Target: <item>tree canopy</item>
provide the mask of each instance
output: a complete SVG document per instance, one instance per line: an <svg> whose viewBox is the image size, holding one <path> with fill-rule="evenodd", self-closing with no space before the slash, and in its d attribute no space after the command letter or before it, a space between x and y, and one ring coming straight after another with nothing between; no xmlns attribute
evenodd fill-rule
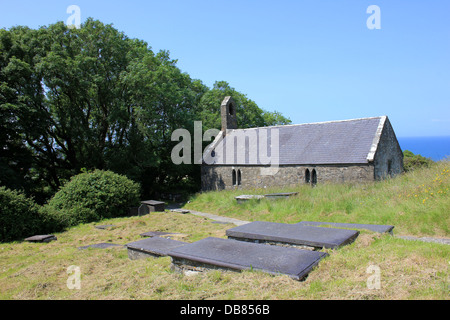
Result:
<svg viewBox="0 0 450 320"><path fill-rule="evenodd" d="M262 110L244 94L237 91L224 81L218 81L210 88L180 70L167 50L154 53L145 41L129 38L111 26L90 18L77 29L68 28L62 21L36 30L21 26L0 30L0 124L2 128L0 135L0 185L15 189L21 189L42 203L56 192L71 177L85 170L102 169L122 174L141 184L144 196L163 189L170 185L194 189L199 187L199 166L174 165L170 157L171 149L177 143L171 141L171 133L178 128L185 128L192 132L194 121L202 121L204 130L211 128L220 128L220 104L225 96L231 95L237 103L238 124L241 128L291 123L279 113Z"/></svg>

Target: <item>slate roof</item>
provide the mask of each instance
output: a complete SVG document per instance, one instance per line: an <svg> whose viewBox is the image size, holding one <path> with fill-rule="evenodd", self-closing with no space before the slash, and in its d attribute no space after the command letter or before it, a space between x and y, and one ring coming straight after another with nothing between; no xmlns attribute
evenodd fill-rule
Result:
<svg viewBox="0 0 450 320"><path fill-rule="evenodd" d="M277 147L275 143L278 139L279 165L320 164L366 164L372 160L377 148L380 136L387 116L378 117L326 122L293 125L227 130L225 138L216 139L209 150L214 149L214 159L207 164L230 165L267 165L275 162L269 162L262 156L266 155L275 159ZM242 136L247 136L245 146L230 148L231 152L227 153L227 149L231 146L230 142L234 139L235 145L239 145L238 140L243 141ZM264 140L269 147L265 147Z"/></svg>

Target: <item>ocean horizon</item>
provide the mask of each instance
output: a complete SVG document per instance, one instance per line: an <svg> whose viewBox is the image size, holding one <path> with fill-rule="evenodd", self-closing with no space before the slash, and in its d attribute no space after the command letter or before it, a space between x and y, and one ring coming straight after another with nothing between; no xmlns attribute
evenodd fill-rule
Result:
<svg viewBox="0 0 450 320"><path fill-rule="evenodd" d="M397 139L401 147L402 151L409 150L415 154L419 154L425 157L430 158L435 161L443 160L447 157L450 157L450 136L439 136L437 137L398 137Z"/></svg>

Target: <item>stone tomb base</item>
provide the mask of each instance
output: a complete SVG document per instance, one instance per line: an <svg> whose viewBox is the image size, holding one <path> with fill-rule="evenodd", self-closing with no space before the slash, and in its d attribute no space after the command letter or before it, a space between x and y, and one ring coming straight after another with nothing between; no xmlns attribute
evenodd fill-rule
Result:
<svg viewBox="0 0 450 320"><path fill-rule="evenodd" d="M366 224L344 223L321 222L306 221L303 221L296 224L298 225L313 226L325 226L329 225L333 227L340 228L359 229L363 229L375 232L384 233L388 233L392 235L393 233L394 226L390 225L382 225Z"/></svg>
<svg viewBox="0 0 450 320"><path fill-rule="evenodd" d="M166 256L169 251L173 249L177 248L186 244L185 242L155 236L153 237L126 244L128 256L131 260L146 258L151 257L155 257Z"/></svg>
<svg viewBox="0 0 450 320"><path fill-rule="evenodd" d="M360 231L331 228L315 227L296 224L290 224L257 221L227 230L226 233L229 239L251 242L283 245L292 246L307 246L317 248L336 248L353 242L359 234Z"/></svg>
<svg viewBox="0 0 450 320"><path fill-rule="evenodd" d="M57 240L57 237L53 235L34 235L36 236L29 237L23 240L30 242L41 243L46 243L52 241Z"/></svg>
<svg viewBox="0 0 450 320"><path fill-rule="evenodd" d="M164 212L165 210L165 202L153 200L147 200L145 201L141 201L141 205L143 205L147 206L148 210L148 212ZM141 211L141 209L138 210Z"/></svg>
<svg viewBox="0 0 450 320"><path fill-rule="evenodd" d="M282 274L287 275L296 280L301 280L316 266L323 257L328 255L323 252L305 250L275 246L270 246L228 239L216 238L210 237L198 241L194 243L184 245L169 251L168 254L172 259L173 269L180 271L202 271L216 269L237 271L246 270L257 270L277 275Z"/></svg>

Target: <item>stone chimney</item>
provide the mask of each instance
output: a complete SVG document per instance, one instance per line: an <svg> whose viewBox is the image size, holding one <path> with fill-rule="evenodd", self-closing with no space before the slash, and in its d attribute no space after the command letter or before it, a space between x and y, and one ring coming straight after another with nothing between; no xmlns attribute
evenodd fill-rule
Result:
<svg viewBox="0 0 450 320"><path fill-rule="evenodd" d="M236 107L236 105L234 101L231 96L226 96L221 105L221 119L222 129L223 135L226 135L226 130L229 129L237 129Z"/></svg>

